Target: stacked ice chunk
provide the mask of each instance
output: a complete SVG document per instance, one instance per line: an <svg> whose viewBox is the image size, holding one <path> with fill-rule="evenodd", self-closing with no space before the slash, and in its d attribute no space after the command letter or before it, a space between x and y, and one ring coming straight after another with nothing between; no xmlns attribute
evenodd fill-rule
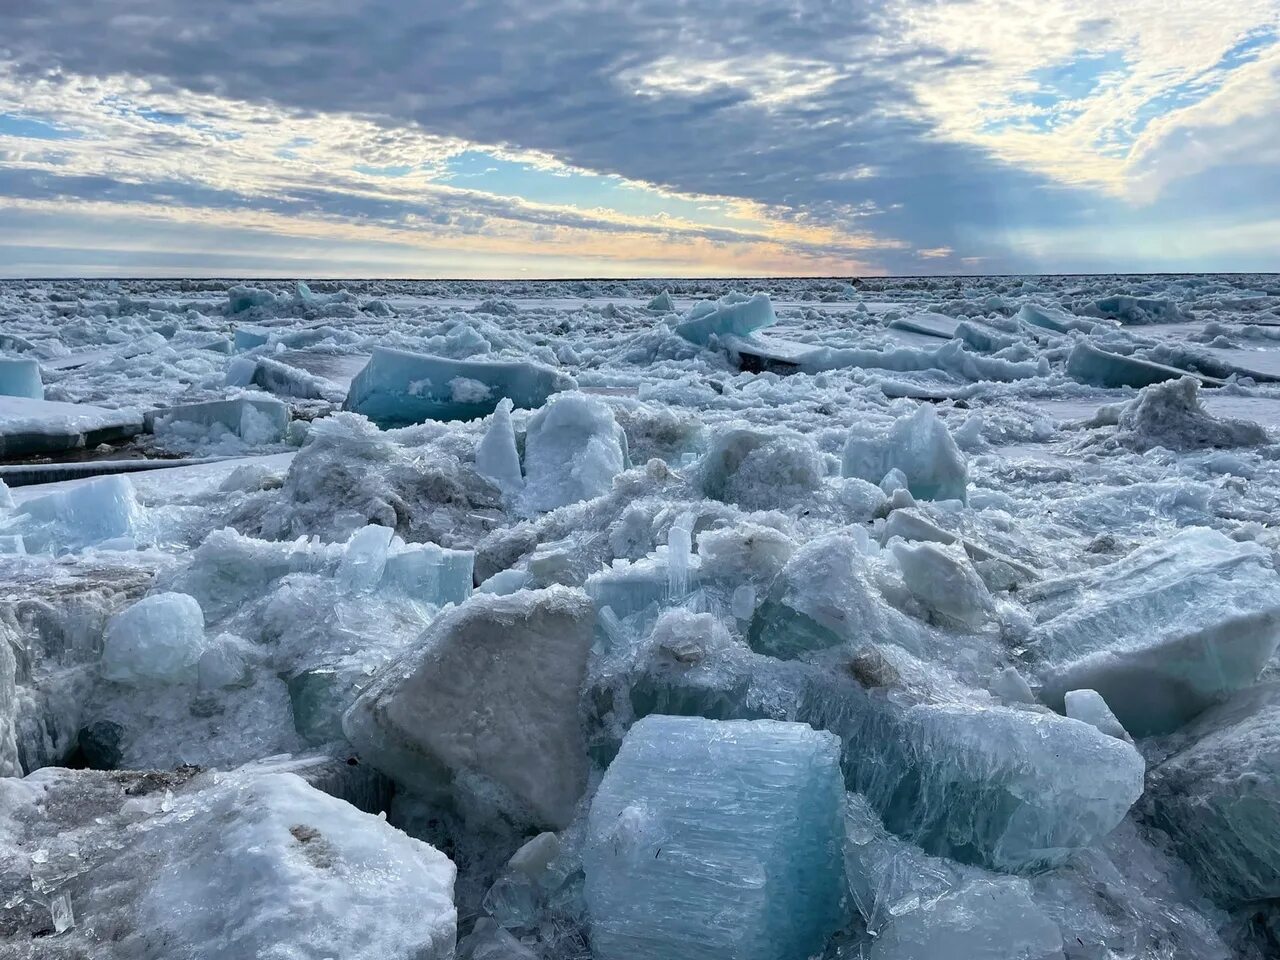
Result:
<svg viewBox="0 0 1280 960"><path fill-rule="evenodd" d="M604 960L802 960L817 953L841 921L843 809L838 737L799 724L768 721L719 721L653 715L633 726L601 783L591 807L584 860L586 901L595 956Z"/></svg>
<svg viewBox="0 0 1280 960"><path fill-rule="evenodd" d="M746 336L757 330L772 326L777 320L769 297L763 293L757 293L749 297L741 293L733 292L715 301L703 301L695 304L676 326L676 333L688 340L699 345L707 345L713 336Z"/></svg>

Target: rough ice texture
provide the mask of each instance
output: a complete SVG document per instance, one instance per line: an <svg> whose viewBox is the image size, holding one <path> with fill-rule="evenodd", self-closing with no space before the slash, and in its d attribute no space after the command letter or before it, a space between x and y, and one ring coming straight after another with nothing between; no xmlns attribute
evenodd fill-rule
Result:
<svg viewBox="0 0 1280 960"><path fill-rule="evenodd" d="M539 408L552 393L573 388L573 378L549 367L529 362L459 360L376 346L366 367L353 380L343 408L360 413L385 428L431 421L469 420L490 415L504 396L521 408Z"/></svg>
<svg viewBox="0 0 1280 960"><path fill-rule="evenodd" d="M608 406L600 400L578 393L564 393L556 396L529 419L526 429L524 464L525 486L521 501L531 511L545 511L602 495L609 491L614 477L627 466L626 439Z"/></svg>
<svg viewBox="0 0 1280 960"><path fill-rule="evenodd" d="M5 841L20 844L22 869L0 873L7 956L63 960L108 956L125 960L158 958L300 960L363 956L400 960L447 960L455 954L456 914L452 898L455 867L442 853L303 780L314 775L298 764L296 775L263 765L220 774L185 769L169 772L104 772L46 769L21 780L0 781ZM76 919L74 925L57 937L47 936L50 902L64 897ZM313 782L337 790L334 778L313 778Z"/></svg>
<svg viewBox="0 0 1280 960"><path fill-rule="evenodd" d="M1184 377L1144 388L1137 398L1123 406L1117 416L1117 439L1126 446L1140 452L1159 446L1178 451L1254 446L1268 443L1270 438L1265 427L1252 421L1211 416L1204 408L1199 397L1200 383L1194 377Z"/></svg>
<svg viewBox="0 0 1280 960"><path fill-rule="evenodd" d="M838 763L839 739L799 724L759 721L722 722L702 719L652 716L633 725L592 801L584 860L587 903L594 955L601 960L804 960L820 950L827 936L840 924L843 794Z"/></svg>
<svg viewBox="0 0 1280 960"><path fill-rule="evenodd" d="M1270 681L1242 692L1201 716L1179 739L1183 747L1151 771L1148 802L1153 821L1168 833L1178 853L1193 867L1205 891L1226 906L1280 897L1280 683Z"/></svg>
<svg viewBox="0 0 1280 960"><path fill-rule="evenodd" d="M1118 562L1093 570L1086 581L1076 584L1071 605L1032 630L1028 644L1040 661L1044 701L1059 709L1067 691L1084 688L1098 691L1127 730L1137 737L1170 732L1225 694L1255 681L1280 641L1280 580L1268 551L1253 543L1238 543L1215 531L1195 527L1139 550ZM1058 589L1049 583L1041 588L1048 594Z"/></svg>
<svg viewBox="0 0 1280 960"><path fill-rule="evenodd" d="M695 304L676 326L676 332L687 340L700 345L707 345L713 336L745 336L776 323L776 317L769 297L763 293L757 293L749 297L741 293L733 292L716 301L703 301Z"/></svg>
<svg viewBox="0 0 1280 960"><path fill-rule="evenodd" d="M921 403L913 413L897 419L886 433L874 428L854 427L844 449L842 472L844 476L857 478L878 484L890 470L897 469L906 475L909 489L915 498L935 500L957 499L963 502L967 496L968 473L967 460L931 406Z"/></svg>
<svg viewBox="0 0 1280 960"><path fill-rule="evenodd" d="M709 497L751 509L765 508L776 504L800 501L820 487L825 473L824 461L810 439L789 431L754 429L744 424L720 430L712 438L700 465L700 480L703 491Z"/></svg>
<svg viewBox="0 0 1280 960"><path fill-rule="evenodd" d="M586 756L577 706L596 614L590 602L581 591L553 588L502 596L480 595L438 618L415 645L376 676L342 721L347 735L384 773L427 794L448 788L450 774L479 774L503 788L515 800L515 812L552 827L565 827L586 784Z"/></svg>
<svg viewBox="0 0 1280 960"><path fill-rule="evenodd" d="M105 679L126 684L139 684L151 682L181 682L195 679L196 666L205 648L203 614L195 598L179 593L158 593L143 599L113 617L107 627L103 652L102 673Z"/></svg>
<svg viewBox="0 0 1280 960"><path fill-rule="evenodd" d="M932 542L911 543L897 542L893 544L893 554L902 570L904 581L914 597L930 612L970 628L978 627L989 617L993 604L990 593L965 553L959 546L948 546Z"/></svg>

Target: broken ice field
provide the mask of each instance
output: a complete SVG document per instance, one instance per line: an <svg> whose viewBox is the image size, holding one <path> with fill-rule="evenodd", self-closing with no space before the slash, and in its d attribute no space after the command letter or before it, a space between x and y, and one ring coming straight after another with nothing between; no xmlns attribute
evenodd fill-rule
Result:
<svg viewBox="0 0 1280 960"><path fill-rule="evenodd" d="M1280 955L1280 659L1280 283L1275 276L1201 276L723 281L426 282L0 281L0 959L325 960L1269 960Z"/></svg>

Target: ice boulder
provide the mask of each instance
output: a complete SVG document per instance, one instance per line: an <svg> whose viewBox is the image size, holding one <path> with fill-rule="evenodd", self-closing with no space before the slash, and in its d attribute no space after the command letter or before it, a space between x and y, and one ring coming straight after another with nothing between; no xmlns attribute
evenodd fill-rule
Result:
<svg viewBox="0 0 1280 960"><path fill-rule="evenodd" d="M766 509L788 506L809 496L821 486L825 471L822 456L809 438L781 429L762 430L743 424L723 428L714 435L699 467L699 479L704 493L711 498L739 505L748 509Z"/></svg>
<svg viewBox="0 0 1280 960"><path fill-rule="evenodd" d="M842 721L827 718L825 724L838 731L845 742L844 766L848 788L864 795L892 832L933 854L1001 871L1026 872L1054 865L1113 830L1143 791L1144 761L1133 746L1104 734L1088 724L1046 712L980 703L918 703L903 707L873 699L871 708L853 712Z"/></svg>
<svg viewBox="0 0 1280 960"><path fill-rule="evenodd" d="M1084 689L1067 692L1064 699L1065 713L1068 717L1090 724L1104 733L1122 740L1128 739L1128 734L1108 706L1105 700L1097 691Z"/></svg>
<svg viewBox="0 0 1280 960"><path fill-rule="evenodd" d="M38 400L44 400L44 391L38 362L34 359L24 358L0 358L0 395L28 398Z"/></svg>
<svg viewBox="0 0 1280 960"><path fill-rule="evenodd" d="M773 721L726 721L652 715L634 724L609 767L591 804L584 852L585 892L594 956L604 960L801 960L817 954L841 922L843 803L838 737L803 725Z"/></svg>
<svg viewBox="0 0 1280 960"><path fill-rule="evenodd" d="M738 292L732 292L718 300L699 302L692 307L676 325L675 330L677 334L696 344L707 345L713 336L746 336L757 330L772 326L777 320L769 297L761 291L749 297Z"/></svg>
<svg viewBox="0 0 1280 960"><path fill-rule="evenodd" d="M189 595L178 593L160 593L143 598L111 618L106 630L102 660L102 674L105 679L131 685L153 682L169 683L193 681L196 677L197 667L205 648L204 619L199 603Z"/></svg>
<svg viewBox="0 0 1280 960"><path fill-rule="evenodd" d="M920 404L912 414L898 418L887 431L867 426L855 426L844 448L842 470L844 476L857 478L877 484L894 468L905 474L911 494L918 499L938 500L955 499L964 502L967 498L968 467L966 458L930 404Z"/></svg>
<svg viewBox="0 0 1280 960"><path fill-rule="evenodd" d="M493 412L488 429L476 448L475 459L477 472L497 485L504 495L514 497L523 489L524 485L521 463L511 418L512 401L503 397Z"/></svg>
<svg viewBox="0 0 1280 960"><path fill-rule="evenodd" d="M653 297L648 303L646 309L659 313L674 313L676 309L674 298L669 290L664 290L663 292Z"/></svg>
<svg viewBox="0 0 1280 960"><path fill-rule="evenodd" d="M196 436L201 433L212 435L230 433L250 444L264 444L280 442L289 423L289 408L280 400L264 397L238 397L231 399L173 406L148 413L145 418L148 429L161 434L171 432L186 436Z"/></svg>
<svg viewBox="0 0 1280 960"><path fill-rule="evenodd" d="M1177 853L1191 865L1206 893L1225 906L1280 898L1280 683L1272 681L1244 691L1202 715L1180 735L1181 748L1150 772L1147 802L1152 821L1167 833Z"/></svg>
<svg viewBox="0 0 1280 960"><path fill-rule="evenodd" d="M451 775L481 776L506 794L513 813L555 829L567 825L586 783L587 763L578 707L596 617L591 602L581 591L555 587L500 596L480 593L436 619L417 643L378 674L342 719L347 737L385 774L427 795L437 795L449 787Z"/></svg>
<svg viewBox="0 0 1280 960"><path fill-rule="evenodd" d="M1064 599L1070 605L1034 628L1026 643L1040 661L1043 701L1056 709L1063 709L1066 692L1088 688L1099 693L1127 731L1138 737L1171 732L1224 695L1253 683L1274 653L1280 640L1280 578L1267 551L1256 543L1240 543L1207 528L1188 528L1161 542L1141 548L1118 562L1096 569ZM1052 584L1044 585L1046 594L1057 590Z"/></svg>
<svg viewBox="0 0 1280 960"><path fill-rule="evenodd" d="M144 515L131 482L126 476L117 474L75 483L49 494L23 502L15 512L23 526L21 531L28 549L45 544L55 549L78 550L87 546L138 535Z"/></svg>
<svg viewBox="0 0 1280 960"><path fill-rule="evenodd" d="M627 467L626 438L607 404L597 399L576 392L559 394L529 419L526 430L524 463L525 486L521 502L531 511L547 511L572 503L601 496L610 490L614 477Z"/></svg>
<svg viewBox="0 0 1280 960"><path fill-rule="evenodd" d="M573 378L552 368L529 362L459 360L376 346L367 365L353 380L343 408L364 415L384 429L432 421L473 420L493 413L501 399L508 398L519 408L538 408L554 393L575 387Z"/></svg>
<svg viewBox="0 0 1280 960"><path fill-rule="evenodd" d="M149 887L139 903L139 922L163 940L166 955L228 960L250 957L308 960L312 958L368 956L398 960L451 960L456 941L456 913L452 898L456 869L445 855L347 803L318 791L291 772L256 774L234 773L209 790L175 799L167 824L139 837Z"/></svg>

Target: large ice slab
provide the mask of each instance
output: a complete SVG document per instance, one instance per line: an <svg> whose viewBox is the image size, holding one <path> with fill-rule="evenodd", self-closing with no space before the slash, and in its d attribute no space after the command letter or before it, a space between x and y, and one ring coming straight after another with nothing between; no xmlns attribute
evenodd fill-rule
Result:
<svg viewBox="0 0 1280 960"><path fill-rule="evenodd" d="M29 358L14 358L0 357L0 396L22 397L39 400L44 400L44 392L38 360Z"/></svg>
<svg viewBox="0 0 1280 960"><path fill-rule="evenodd" d="M537 363L469 360L458 360L376 346L367 365L352 381L343 409L361 413L385 429L430 421L470 420L490 415L503 397L511 399L517 408L538 408L555 392L571 389L576 385L569 375Z"/></svg>
<svg viewBox="0 0 1280 960"><path fill-rule="evenodd" d="M447 790L451 774L481 775L509 793L515 813L555 828L566 826L586 783L586 754L577 708L596 614L583 592L557 587L542 591L525 591L506 596L478 595L438 618L413 647L378 674L342 720L346 735L386 774L427 794Z"/></svg>
<svg viewBox="0 0 1280 960"><path fill-rule="evenodd" d="M230 399L191 404L176 405L147 413L146 418L147 429L160 433L168 432L189 433L193 428L233 434L248 443L261 444L277 442L282 438L289 421L288 407L277 399L266 397L237 397Z"/></svg>
<svg viewBox="0 0 1280 960"><path fill-rule="evenodd" d="M134 408L111 409L85 404L77 404L18 397L0 396L0 456L13 457L53 453L94 447L100 444L127 439L143 431L143 415Z"/></svg>
<svg viewBox="0 0 1280 960"><path fill-rule="evenodd" d="M1033 629L1027 644L1040 660L1044 701L1062 710L1064 695L1072 689L1091 689L1100 693L1125 728L1136 736L1170 732L1227 693L1253 683L1280 643L1280 579L1266 550L1254 543L1239 543L1215 531L1193 527L1094 571L1084 583L1046 584L1037 589L1047 596L1057 593L1075 602Z"/></svg>
<svg viewBox="0 0 1280 960"><path fill-rule="evenodd" d="M1168 834L1176 851L1193 867L1206 891L1225 906L1280 898L1280 683L1271 681L1242 692L1201 716L1185 732L1181 749L1151 771L1148 802L1153 821Z"/></svg>
<svg viewBox="0 0 1280 960"><path fill-rule="evenodd" d="M838 761L839 739L801 724L761 721L724 722L653 715L633 725L591 803L584 863L594 956L607 960L803 960L819 952L840 921L843 794Z"/></svg>
<svg viewBox="0 0 1280 960"><path fill-rule="evenodd" d="M887 432L872 426L855 427L851 432L843 452L842 475L879 483L892 469L900 470L906 476L909 490L915 498L935 500L955 499L964 502L967 498L968 470L967 461L944 424L930 405L921 403L913 413L898 418Z"/></svg>
<svg viewBox="0 0 1280 960"><path fill-rule="evenodd" d="M744 294L733 292L715 301L702 301L694 305L677 324L675 330L677 334L697 344L707 345L713 336L746 336L757 330L772 326L777 320L771 301L765 293L759 292L749 297Z"/></svg>

